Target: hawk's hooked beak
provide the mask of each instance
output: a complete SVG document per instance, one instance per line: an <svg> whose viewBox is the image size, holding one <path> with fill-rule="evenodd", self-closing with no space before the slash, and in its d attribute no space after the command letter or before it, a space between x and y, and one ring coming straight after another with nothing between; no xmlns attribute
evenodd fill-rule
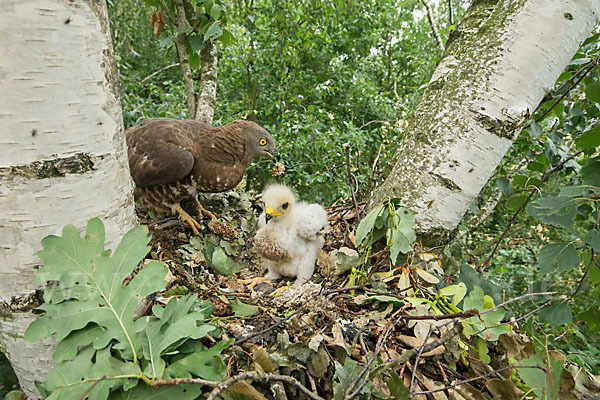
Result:
<svg viewBox="0 0 600 400"><path fill-rule="evenodd" d="M266 208L265 213L265 222L268 223L274 216L278 216L284 214L281 212L276 211L270 206Z"/></svg>
<svg viewBox="0 0 600 400"><path fill-rule="evenodd" d="M267 156L273 160L274 160L277 162L281 161L280 160L280 154L276 147L273 150L269 151L267 151Z"/></svg>

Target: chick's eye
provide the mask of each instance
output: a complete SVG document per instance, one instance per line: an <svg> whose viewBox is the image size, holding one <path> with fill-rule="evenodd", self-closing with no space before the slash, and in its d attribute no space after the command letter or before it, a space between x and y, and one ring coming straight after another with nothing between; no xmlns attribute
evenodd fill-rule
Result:
<svg viewBox="0 0 600 400"><path fill-rule="evenodd" d="M282 208L285 209L289 208L288 207L288 202L286 202L282 204Z"/></svg>
<svg viewBox="0 0 600 400"><path fill-rule="evenodd" d="M265 146L267 144L267 140L264 138L260 138L259 143L261 146Z"/></svg>

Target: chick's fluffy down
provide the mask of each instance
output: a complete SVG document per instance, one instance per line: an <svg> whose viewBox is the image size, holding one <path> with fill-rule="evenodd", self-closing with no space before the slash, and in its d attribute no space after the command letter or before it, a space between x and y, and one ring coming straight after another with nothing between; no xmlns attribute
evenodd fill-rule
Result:
<svg viewBox="0 0 600 400"><path fill-rule="evenodd" d="M283 211L281 205L287 202L290 206L282 215L274 217L267 224L264 212L259 219L259 229L255 237L255 244L264 264L269 271L266 277L270 279L278 279L284 276L297 278L293 286L298 287L310 279L314 271L318 249L324 245L323 235L328 231L329 227L326 210L318 204L297 203L290 189L281 185L268 187L263 196L266 205Z"/></svg>

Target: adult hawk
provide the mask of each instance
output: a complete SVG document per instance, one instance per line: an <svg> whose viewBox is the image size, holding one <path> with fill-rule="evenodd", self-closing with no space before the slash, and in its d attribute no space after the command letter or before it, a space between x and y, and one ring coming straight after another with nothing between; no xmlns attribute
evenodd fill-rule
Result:
<svg viewBox="0 0 600 400"><path fill-rule="evenodd" d="M232 189L240 182L250 161L259 156L278 158L279 153L270 134L256 123L249 121L237 120L219 127L195 120L179 120L168 118L146 119L125 132L128 149L128 155L130 171L137 188L136 192L141 197L142 203L152 209L159 218L168 213L179 213L197 235L200 225L181 208L180 201L192 195L201 218L203 212L215 217L202 207L196 197L198 192L222 192Z"/></svg>

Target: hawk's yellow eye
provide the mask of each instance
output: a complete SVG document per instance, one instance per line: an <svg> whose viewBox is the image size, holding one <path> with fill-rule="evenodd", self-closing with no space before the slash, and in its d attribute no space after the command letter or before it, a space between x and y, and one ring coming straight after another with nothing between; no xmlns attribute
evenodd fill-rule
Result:
<svg viewBox="0 0 600 400"><path fill-rule="evenodd" d="M265 138L261 138L259 141L259 143L261 146L265 146L267 144L267 140Z"/></svg>

